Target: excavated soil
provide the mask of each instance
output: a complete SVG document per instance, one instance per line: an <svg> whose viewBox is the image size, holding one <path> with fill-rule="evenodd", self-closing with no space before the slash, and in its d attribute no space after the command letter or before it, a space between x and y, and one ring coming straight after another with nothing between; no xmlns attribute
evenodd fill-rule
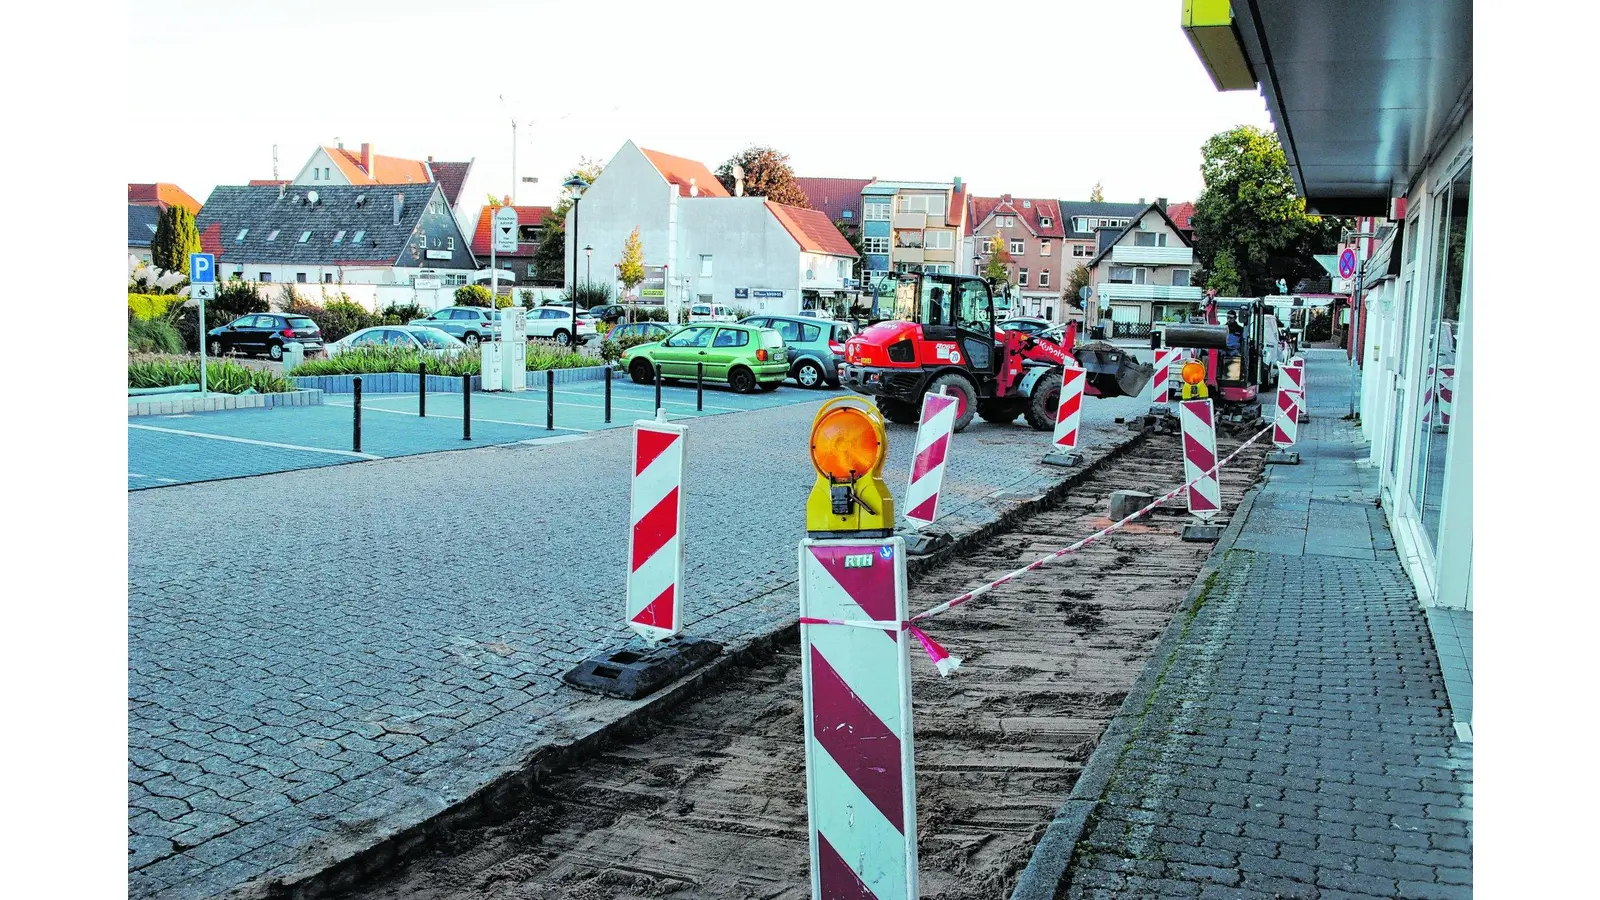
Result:
<svg viewBox="0 0 1600 900"><path fill-rule="evenodd" d="M1159 512L1079 554L1064 558L932 621L928 632L964 661L956 676L942 680L914 647L915 740L921 896L949 900L1004 898L1200 569L1211 545L1180 542L1182 518ZM506 822L451 834L431 849L346 896L368 898L538 898L552 900L674 898L802 900L809 896L801 687L797 648L789 643L759 665L739 670L641 735L543 783L527 807ZM914 580L910 608L921 610L1005 573L1105 526L1110 492L1123 488L1161 494L1183 479L1177 437L1153 436L1146 444L1098 473L1059 505L1021 521L1013 530ZM1230 511L1261 470L1264 445L1243 452L1223 474L1223 500ZM1223 438L1217 449L1228 452L1239 443Z"/></svg>

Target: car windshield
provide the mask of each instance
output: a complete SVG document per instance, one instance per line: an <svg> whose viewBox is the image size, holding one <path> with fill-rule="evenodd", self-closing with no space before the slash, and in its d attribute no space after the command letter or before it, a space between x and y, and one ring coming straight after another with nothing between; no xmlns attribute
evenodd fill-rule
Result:
<svg viewBox="0 0 1600 900"><path fill-rule="evenodd" d="M457 339L438 329L419 327L409 329L411 335L424 347L428 349L449 349L464 346Z"/></svg>
<svg viewBox="0 0 1600 900"><path fill-rule="evenodd" d="M303 316L291 316L287 318L288 326L293 329L318 330L318 327L314 320Z"/></svg>

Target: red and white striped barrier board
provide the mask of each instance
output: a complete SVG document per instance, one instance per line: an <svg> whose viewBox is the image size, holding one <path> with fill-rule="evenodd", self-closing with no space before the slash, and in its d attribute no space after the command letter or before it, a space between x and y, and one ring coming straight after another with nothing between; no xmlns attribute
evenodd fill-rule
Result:
<svg viewBox="0 0 1600 900"><path fill-rule="evenodd" d="M1057 420L1053 436L1052 449L1065 452L1074 450L1078 442L1081 411L1086 380L1086 374L1083 369L1066 367L1062 374L1062 381Z"/></svg>
<svg viewBox="0 0 1600 900"><path fill-rule="evenodd" d="M1297 357L1289 360L1280 366L1279 372L1280 376L1279 391L1287 391L1298 394L1303 400L1304 394L1304 359Z"/></svg>
<svg viewBox="0 0 1600 900"><path fill-rule="evenodd" d="M916 900L918 892L917 840L909 646L904 539L876 540L804 540L799 550L800 642L804 696L807 804L809 821L812 897L864 900ZM822 619L844 624L881 622L884 627L839 627L815 622Z"/></svg>
<svg viewBox="0 0 1600 900"><path fill-rule="evenodd" d="M635 423L630 511L629 572L626 589L626 623L648 641L659 641L681 632L683 619L682 590L684 566L684 507L682 494L685 466L686 426L642 419Z"/></svg>
<svg viewBox="0 0 1600 900"><path fill-rule="evenodd" d="M1172 375L1172 368L1181 358L1181 351L1177 348L1161 348L1155 351L1155 376L1152 382L1154 392L1151 403L1158 404L1167 404L1170 399L1170 382Z"/></svg>
<svg viewBox="0 0 1600 900"><path fill-rule="evenodd" d="M1431 423L1433 419L1432 412L1436 395L1440 418L1440 424L1446 426L1450 425L1453 399L1453 385L1455 366L1429 367L1427 371L1425 390L1421 403L1423 410L1422 422Z"/></svg>
<svg viewBox="0 0 1600 900"><path fill-rule="evenodd" d="M1216 471L1215 422L1212 401L1207 398L1180 402L1180 417L1186 480L1191 483L1188 492L1188 512L1207 522L1220 511L1220 485Z"/></svg>
<svg viewBox="0 0 1600 900"><path fill-rule="evenodd" d="M957 398L948 394L928 392L924 396L905 505L905 518L917 529L935 522L957 408Z"/></svg>
<svg viewBox="0 0 1600 900"><path fill-rule="evenodd" d="M1277 407L1272 440L1275 446L1285 448L1293 446L1296 442L1299 419L1299 396L1293 391L1280 388L1276 393L1277 399Z"/></svg>

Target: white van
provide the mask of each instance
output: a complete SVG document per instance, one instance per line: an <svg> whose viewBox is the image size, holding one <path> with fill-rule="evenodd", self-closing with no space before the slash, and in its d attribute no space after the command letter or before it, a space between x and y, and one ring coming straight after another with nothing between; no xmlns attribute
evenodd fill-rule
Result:
<svg viewBox="0 0 1600 900"><path fill-rule="evenodd" d="M689 322L706 321L735 321L737 317L732 308L726 306L703 303L696 303L690 306Z"/></svg>

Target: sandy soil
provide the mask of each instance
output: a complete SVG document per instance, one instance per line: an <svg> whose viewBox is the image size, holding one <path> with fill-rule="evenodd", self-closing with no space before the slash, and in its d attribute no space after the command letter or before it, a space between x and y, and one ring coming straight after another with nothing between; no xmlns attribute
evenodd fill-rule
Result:
<svg viewBox="0 0 1600 900"><path fill-rule="evenodd" d="M941 680L920 653L913 657L921 892L925 898L1004 898L1201 566L1211 545L1179 542L1180 517L1160 514L1075 557L1067 557L934 621L928 632L965 661L955 677ZM368 898L550 898L558 900L613 898L804 898L809 896L798 651L791 643L759 665L741 670L643 735L545 783L535 800L508 822L457 833L349 896ZM924 609L1103 527L1111 490L1138 489L1160 494L1182 479L1177 437L1163 436L1117 462L1057 507L1022 522L1015 530L912 582L912 610ZM1260 472L1264 446L1246 451L1224 475L1223 500L1230 510ZM1218 450L1226 454L1238 442L1222 439Z"/></svg>

